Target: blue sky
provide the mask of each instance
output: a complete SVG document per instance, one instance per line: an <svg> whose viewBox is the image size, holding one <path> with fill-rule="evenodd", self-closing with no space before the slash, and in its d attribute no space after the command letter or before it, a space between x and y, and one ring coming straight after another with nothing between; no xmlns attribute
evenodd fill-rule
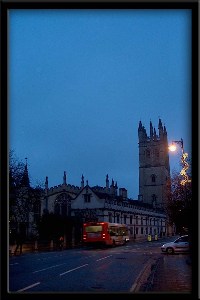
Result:
<svg viewBox="0 0 200 300"><path fill-rule="evenodd" d="M62 184L64 171L66 171L68 183L80 186L82 173L91 186L97 185L105 186L106 173L110 180L117 181L118 187L125 187L128 191L128 196L136 200L139 192L139 177L138 125L141 120L149 136L149 127L150 119L158 134L158 122L160 117L168 132L168 141L183 139L185 151L191 154L191 11L186 9L146 9L101 10L97 9L25 10L11 9L9 15L9 124L9 147L14 150L18 158L24 162L27 156L30 179L33 186L44 181L47 175L49 179L49 186ZM179 170L180 152L170 155L171 170Z"/></svg>

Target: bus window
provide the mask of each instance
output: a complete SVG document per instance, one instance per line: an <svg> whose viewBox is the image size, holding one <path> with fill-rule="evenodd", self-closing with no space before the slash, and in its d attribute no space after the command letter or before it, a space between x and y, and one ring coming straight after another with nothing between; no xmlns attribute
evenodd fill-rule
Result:
<svg viewBox="0 0 200 300"><path fill-rule="evenodd" d="M88 233L101 232L102 230L102 226L100 225L96 225L94 226L87 226L85 227L85 231Z"/></svg>

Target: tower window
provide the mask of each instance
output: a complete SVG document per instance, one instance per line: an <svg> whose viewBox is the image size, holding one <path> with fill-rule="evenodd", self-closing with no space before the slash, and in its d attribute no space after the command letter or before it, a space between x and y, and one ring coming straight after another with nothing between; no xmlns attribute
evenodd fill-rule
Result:
<svg viewBox="0 0 200 300"><path fill-rule="evenodd" d="M152 174L151 177L152 182L155 183L156 182L156 178L155 174Z"/></svg>
<svg viewBox="0 0 200 300"><path fill-rule="evenodd" d="M152 196L152 204L155 209L157 202L157 200L156 202L157 197L154 193Z"/></svg>
<svg viewBox="0 0 200 300"><path fill-rule="evenodd" d="M150 158L150 150L148 148L146 151L146 157L149 158Z"/></svg>
<svg viewBox="0 0 200 300"><path fill-rule="evenodd" d="M157 157L159 157L159 153L158 149L155 149L155 153L154 151L155 155L155 157L159 158Z"/></svg>

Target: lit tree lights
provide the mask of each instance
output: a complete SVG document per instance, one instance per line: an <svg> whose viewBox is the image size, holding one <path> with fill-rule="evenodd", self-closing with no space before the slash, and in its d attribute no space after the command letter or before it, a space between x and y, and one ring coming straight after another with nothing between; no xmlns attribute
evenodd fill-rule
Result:
<svg viewBox="0 0 200 300"><path fill-rule="evenodd" d="M178 144L180 145L182 150L181 163L183 167L181 171L180 170L180 174L184 177L183 178L180 183L182 184L180 185L185 185L186 183L191 182L191 181L188 176L187 173L186 173L189 167L189 165L187 161L186 161L188 157L188 153L184 152L183 144L183 140L182 137L180 141L172 141L172 144L168 147L171 152L172 150L172 152L176 151L176 145L174 144Z"/></svg>

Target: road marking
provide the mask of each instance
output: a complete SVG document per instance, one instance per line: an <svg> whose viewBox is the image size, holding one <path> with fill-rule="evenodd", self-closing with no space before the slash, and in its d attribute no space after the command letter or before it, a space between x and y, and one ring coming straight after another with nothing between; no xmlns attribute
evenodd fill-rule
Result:
<svg viewBox="0 0 200 300"><path fill-rule="evenodd" d="M53 268L67 264L65 263L57 265L55 265L47 268L41 269L33 272L31 273L35 273L47 270Z"/></svg>
<svg viewBox="0 0 200 300"><path fill-rule="evenodd" d="M10 266L17 265L20 263L12 263L14 264L10 264Z"/></svg>
<svg viewBox="0 0 200 300"><path fill-rule="evenodd" d="M31 288L40 284L40 282L38 282L36 283L31 285L17 291L15 292L21 292Z"/></svg>
<svg viewBox="0 0 200 300"><path fill-rule="evenodd" d="M113 255L109 255L111 256L107 256L103 258L101 258L95 261L100 261L110 257Z"/></svg>
<svg viewBox="0 0 200 300"><path fill-rule="evenodd" d="M62 276L68 273L83 267L87 266L89 264L85 264L85 265L80 266L76 268L70 270L60 274L60 276Z"/></svg>

